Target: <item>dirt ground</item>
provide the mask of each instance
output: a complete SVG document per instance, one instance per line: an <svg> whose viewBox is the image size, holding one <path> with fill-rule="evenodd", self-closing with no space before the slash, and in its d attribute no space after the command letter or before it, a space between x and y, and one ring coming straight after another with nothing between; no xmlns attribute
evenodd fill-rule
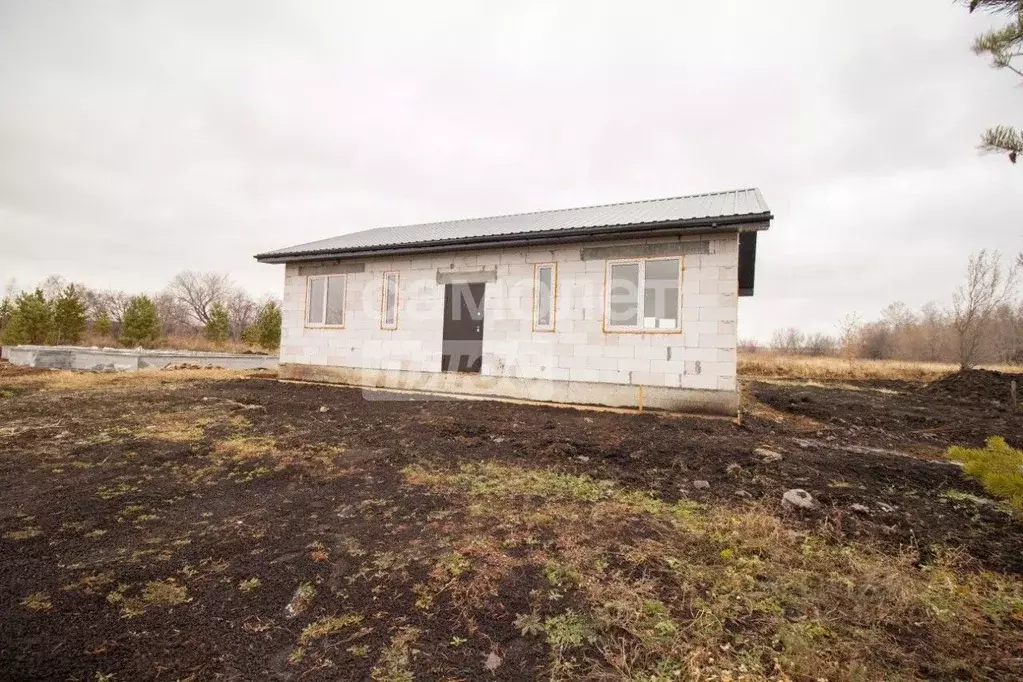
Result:
<svg viewBox="0 0 1023 682"><path fill-rule="evenodd" d="M977 446L994 434L1023 447L1023 414L1013 414L1006 404L909 383L816 384L760 381L745 385L742 421L649 413L633 414L478 401L408 399L396 394L250 378L230 380L164 380L78 389L48 384L49 374L0 367L0 679L95 680L278 680L675 679L657 658L586 653L602 646L593 634L552 634L581 612L589 578L565 567L595 542L615 547L600 575L626 575L630 585L662 580L659 569L618 568L630 555L666 534L657 505L764 515L778 537L793 537L797 554L812 540L836 549L859 547L872 562L913 553L906 571L952 555L974 575L1017 583L1023 568L1023 524L941 456L950 444ZM770 636L744 659L739 652L764 630L767 616L733 615L720 626L716 656L734 663L735 679L813 679L815 671L786 632L805 625L784 599ZM985 661L962 678L1019 680L1023 674L1023 602L1014 603L974 650ZM546 471L543 485L576 504L609 501L604 520L567 536L540 517L563 512L567 528L593 509L553 510L525 487L499 516L490 515L496 489L522 472ZM912 679L955 679L949 668L926 668L938 641L894 630L885 635L893 650L888 664ZM661 651L663 629L679 642L690 609L711 599L700 590L685 607L660 596L669 613L644 651ZM785 508L781 496L793 487L808 491L817 503L810 511ZM638 625L600 641L648 641ZM715 660L697 652L682 662L691 667ZM728 547L712 551L715 562L733 557Z"/></svg>

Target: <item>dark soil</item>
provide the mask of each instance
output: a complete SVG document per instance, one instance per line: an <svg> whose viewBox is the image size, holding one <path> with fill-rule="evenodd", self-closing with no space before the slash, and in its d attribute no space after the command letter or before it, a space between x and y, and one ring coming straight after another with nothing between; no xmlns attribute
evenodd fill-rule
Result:
<svg viewBox="0 0 1023 682"><path fill-rule="evenodd" d="M411 463L443 468L487 459L616 480L621 486L719 505L767 504L797 529L825 528L838 540L855 539L890 551L919 547L924 561L935 548L961 549L979 565L998 571L1023 573L1023 525L996 505L953 494L986 495L939 455L950 444L979 445L992 434L1023 445L1023 416L931 389L861 386L860 390L759 382L747 387L752 405L739 426L733 420L581 410L489 402L441 401L263 379L158 384L134 389L64 392L20 388L3 393L9 368L0 369L0 679L92 680L111 673L118 679L364 680L401 627L415 627L421 633L408 662L417 679L540 679L547 663L546 644L522 636L511 622L544 577L526 571L499 585L467 619L439 600L430 613L416 606L412 586L423 581L465 510L402 481L401 469ZM289 663L302 629L315 618L355 613L364 620L327 650L334 667ZM138 599L146 585L170 579L187 587L187 600L126 615L113 591ZM219 447L242 434L247 439L273 438L279 451L297 455L284 464L265 453L225 460ZM164 414L203 418L205 426L194 438L152 429ZM821 505L813 512L785 511L780 496L790 488L805 488ZM284 610L301 582L314 585L317 595L308 612L290 619ZM39 591L49 596L50 608L31 610L22 601ZM481 664L492 649L506 661L491 674ZM781 454L781 460L766 461L760 447ZM255 577L259 586L247 591L239 586Z"/></svg>
<svg viewBox="0 0 1023 682"><path fill-rule="evenodd" d="M847 444L864 445L894 449L907 449L914 452L941 454L948 445L982 446L987 437L999 434L1016 447L1023 447L1023 410L1013 413L1005 403L965 399L958 394L935 388L934 382L927 387L912 383L874 382L852 382L861 390L849 390L840 386L828 387L790 383L752 383L751 390L758 400L782 412L811 419L833 436L843 433ZM958 380L950 379L952 386Z"/></svg>
<svg viewBox="0 0 1023 682"><path fill-rule="evenodd" d="M1014 381L1017 386L1017 397L1023 397L1023 374L1015 374L983 369L973 369L957 372L925 385L921 390L928 393L939 394L951 399L980 403L984 405L1008 410L1011 409L1011 385Z"/></svg>

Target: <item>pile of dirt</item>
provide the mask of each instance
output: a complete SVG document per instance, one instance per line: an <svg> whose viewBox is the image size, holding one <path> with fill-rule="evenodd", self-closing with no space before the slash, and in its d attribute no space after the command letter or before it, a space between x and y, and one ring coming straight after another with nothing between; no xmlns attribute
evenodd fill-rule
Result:
<svg viewBox="0 0 1023 682"><path fill-rule="evenodd" d="M1018 394L1023 398L1023 374L1014 374L982 369L969 369L952 374L925 385L920 390L930 393L938 393L949 397L986 403L1010 404L1011 382L1016 381Z"/></svg>

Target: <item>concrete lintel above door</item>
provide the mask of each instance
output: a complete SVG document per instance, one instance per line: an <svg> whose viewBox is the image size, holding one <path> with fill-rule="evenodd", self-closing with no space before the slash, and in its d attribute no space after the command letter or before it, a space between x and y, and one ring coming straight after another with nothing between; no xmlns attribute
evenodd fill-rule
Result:
<svg viewBox="0 0 1023 682"><path fill-rule="evenodd" d="M437 270L437 283L442 285L451 284L492 283L497 281L497 273L496 268L492 269L484 269L465 271L455 271Z"/></svg>

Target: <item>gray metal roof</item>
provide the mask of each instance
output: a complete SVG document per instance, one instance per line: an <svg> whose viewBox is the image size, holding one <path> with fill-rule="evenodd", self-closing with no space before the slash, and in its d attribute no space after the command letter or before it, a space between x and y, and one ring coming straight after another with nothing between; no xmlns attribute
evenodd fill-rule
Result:
<svg viewBox="0 0 1023 682"><path fill-rule="evenodd" d="M744 217L754 220L769 220L772 215L758 188L750 188L669 198L469 219L371 229L263 253L256 256L260 261L283 262L291 258L302 259L317 255L329 256L393 250L411 246L473 243L477 244L498 243L512 236L568 235L593 229L676 223L683 229L686 222L701 222L719 219L732 223Z"/></svg>

